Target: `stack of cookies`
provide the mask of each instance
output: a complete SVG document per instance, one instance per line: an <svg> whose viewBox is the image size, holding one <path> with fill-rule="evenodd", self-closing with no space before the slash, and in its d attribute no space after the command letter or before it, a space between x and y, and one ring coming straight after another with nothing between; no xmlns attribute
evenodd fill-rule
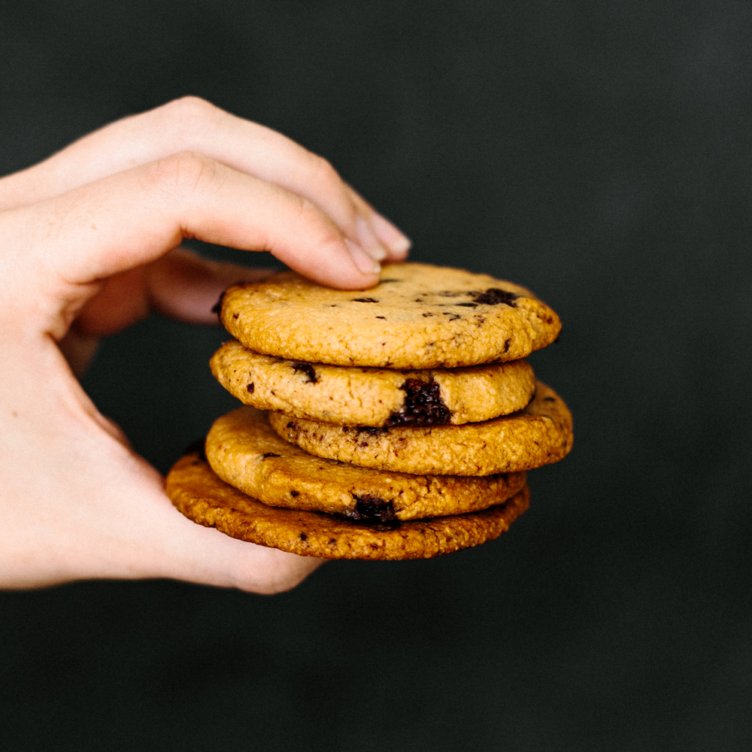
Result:
<svg viewBox="0 0 752 752"><path fill-rule="evenodd" d="M572 447L572 417L555 391L537 381L525 356L555 341L561 326L557 315L525 288L484 275L419 263L385 266L380 285L362 293L324 288L292 272L283 272L262 283L241 284L227 290L220 301L220 319L235 339L224 344L212 358L211 369L221 384L246 405L216 420L202 446L190 451L171 469L166 490L177 508L189 518L237 538L299 554L327 558L389 559L428 558L496 539L528 506L526 471L562 459Z"/></svg>

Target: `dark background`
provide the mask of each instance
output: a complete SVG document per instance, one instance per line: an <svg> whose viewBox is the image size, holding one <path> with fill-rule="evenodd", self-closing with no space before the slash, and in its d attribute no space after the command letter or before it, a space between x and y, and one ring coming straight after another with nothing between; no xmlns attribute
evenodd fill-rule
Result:
<svg viewBox="0 0 752 752"><path fill-rule="evenodd" d="M752 746L752 520L750 374L750 207L752 203L752 5L746 2L487 1L483 2L146 0L125 3L45 0L0 5L0 175L25 167L106 122L191 92L283 132L331 160L346 178L415 240L413 258L491 273L531 287L564 318L561 343L531 358L538 375L561 392L576 416L576 447L566 462L532 473L532 508L500 541L428 563L329 563L294 592L271 598L165 581L81 583L43 591L0 594L0 747L4 750L278 749L283 750L742 750ZM84 383L102 410L122 424L139 450L163 471L234 402L212 379L206 362L223 335L154 319L106 343Z"/></svg>

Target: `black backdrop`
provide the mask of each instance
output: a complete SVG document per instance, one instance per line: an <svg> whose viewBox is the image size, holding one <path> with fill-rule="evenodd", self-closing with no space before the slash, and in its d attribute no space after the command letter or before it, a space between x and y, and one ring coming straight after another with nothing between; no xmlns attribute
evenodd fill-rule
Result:
<svg viewBox="0 0 752 752"><path fill-rule="evenodd" d="M532 508L501 541L432 562L328 564L294 592L271 598L163 581L81 583L43 591L0 594L0 747L4 750L160 749L409 750L737 750L752 745L752 523L750 471L750 208L752 200L752 7L748 2L424 1L161 0L129 2L17 0L0 5L0 174L26 166L108 121L190 92L280 130L330 159L348 180L415 240L413 258L488 272L530 286L563 316L562 342L532 358L535 370L567 399L576 417L575 450L565 462L532 474ZM84 383L100 407L126 429L138 449L162 471L233 402L212 379L206 362L223 335L154 319L106 343ZM206 252L237 259L238 253L205 247Z"/></svg>

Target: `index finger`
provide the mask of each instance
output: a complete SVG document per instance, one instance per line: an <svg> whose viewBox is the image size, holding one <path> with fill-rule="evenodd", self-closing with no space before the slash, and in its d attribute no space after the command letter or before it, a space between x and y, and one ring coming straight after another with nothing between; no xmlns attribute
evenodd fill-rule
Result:
<svg viewBox="0 0 752 752"><path fill-rule="evenodd" d="M0 208L23 205L46 199L115 173L157 160L182 151L194 151L290 191L313 202L336 222L351 240L358 243L377 259L402 260L407 254L410 243L406 236L381 215L342 179L330 163L274 130L228 113L197 97L185 97L145 113L125 118L84 137L41 163L14 175L0 179Z"/></svg>
<svg viewBox="0 0 752 752"><path fill-rule="evenodd" d="M192 237L245 250L267 250L295 270L319 282L346 289L362 289L377 283L379 265L346 237L338 225L312 203L292 193L197 154L183 153L106 178L58 197L2 215L8 271L17 277L12 294L18 295L20 310L28 309L29 302L38 298L40 272L44 277L44 288L68 306L67 315L72 318L92 292L85 287L119 272L153 261L179 245L183 238Z"/></svg>

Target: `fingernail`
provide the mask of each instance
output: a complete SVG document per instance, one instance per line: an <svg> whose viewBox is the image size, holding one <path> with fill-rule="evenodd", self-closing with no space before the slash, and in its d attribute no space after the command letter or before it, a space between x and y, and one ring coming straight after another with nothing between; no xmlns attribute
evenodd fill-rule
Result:
<svg viewBox="0 0 752 752"><path fill-rule="evenodd" d="M374 211L370 219L371 228L380 241L386 245L394 254L401 257L406 255L412 244L411 240L392 223Z"/></svg>
<svg viewBox="0 0 752 752"><path fill-rule="evenodd" d="M358 245L354 243L349 239L345 237L345 243L356 267L364 274L379 274L381 270L380 264L368 254Z"/></svg>
<svg viewBox="0 0 752 752"><path fill-rule="evenodd" d="M355 223L356 233L359 245L370 257L379 262L386 258L388 254L386 249L382 245L364 217L358 216Z"/></svg>

